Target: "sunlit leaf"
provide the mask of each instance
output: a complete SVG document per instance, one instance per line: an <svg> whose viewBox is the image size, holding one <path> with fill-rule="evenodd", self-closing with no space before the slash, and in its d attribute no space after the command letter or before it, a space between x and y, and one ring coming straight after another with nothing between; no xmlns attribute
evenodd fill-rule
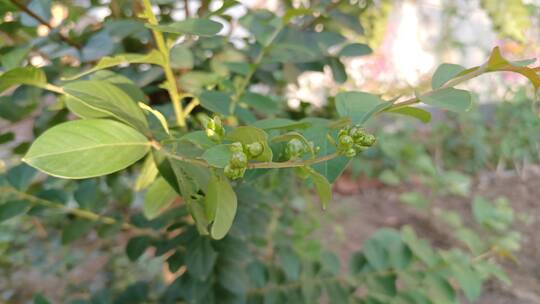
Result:
<svg viewBox="0 0 540 304"><path fill-rule="evenodd" d="M130 127L112 120L90 119L66 122L49 129L36 139L23 159L28 164L44 172L54 176L65 178L87 178L109 174L125 168L142 158L149 150L150 144L146 137Z"/></svg>

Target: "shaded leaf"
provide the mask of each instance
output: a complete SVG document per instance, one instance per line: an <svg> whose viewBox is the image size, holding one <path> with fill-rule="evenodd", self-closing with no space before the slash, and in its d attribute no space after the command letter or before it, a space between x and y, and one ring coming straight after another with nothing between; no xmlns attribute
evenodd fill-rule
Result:
<svg viewBox="0 0 540 304"><path fill-rule="evenodd" d="M66 99L66 104L69 109L78 116L84 118L96 118L113 117L130 125L141 131L146 131L148 128L148 124L142 111L132 99L126 93L116 86L105 81L91 80L79 81L69 83L64 86L65 92L69 95Z"/></svg>
<svg viewBox="0 0 540 304"><path fill-rule="evenodd" d="M350 117L355 124L363 124L373 115L378 112L382 111L389 107L392 103L383 101L380 97L369 93L352 91L350 92L341 92L336 95L336 109L340 117Z"/></svg>
<svg viewBox="0 0 540 304"><path fill-rule="evenodd" d="M446 88L441 90L433 91L425 95L420 96L420 99L423 103L427 104L454 112L461 113L466 112L470 108L471 104L471 95L468 91L451 88Z"/></svg>
<svg viewBox="0 0 540 304"><path fill-rule="evenodd" d="M387 111L389 113L394 113L408 116L416 118L424 123L427 123L431 121L431 113L427 111L420 108L412 107L406 106L408 107L405 107L394 109Z"/></svg>
<svg viewBox="0 0 540 304"><path fill-rule="evenodd" d="M354 57L367 55L372 53L372 50L368 45L359 43L352 43L344 46L337 55L339 57Z"/></svg>
<svg viewBox="0 0 540 304"><path fill-rule="evenodd" d="M432 88L435 89L439 88L447 82L452 79L461 74L461 72L465 71L465 67L455 64L442 63L437 69L432 77Z"/></svg>
<svg viewBox="0 0 540 304"><path fill-rule="evenodd" d="M168 24L162 25L154 25L146 24L147 27L156 30L167 33L180 34L188 34L202 36L211 36L217 34L223 27L222 23L217 22L207 19L198 19L192 18L190 19L186 19L182 21L174 22Z"/></svg>
<svg viewBox="0 0 540 304"><path fill-rule="evenodd" d="M221 145L217 145L212 147L205 151L201 157L203 159L209 164L214 167L220 168L224 168L228 164L231 157L232 153L228 145L223 144Z"/></svg>
<svg viewBox="0 0 540 304"><path fill-rule="evenodd" d="M9 88L16 85L30 85L42 88L47 85L47 80L45 74L41 69L33 67L22 67L10 70L0 75L0 93L2 93Z"/></svg>
<svg viewBox="0 0 540 304"><path fill-rule="evenodd" d="M142 54L132 53L120 54L110 57L106 56L100 59L96 65L92 68L88 70L70 77L66 77L65 80L73 80L94 72L112 67L119 65L125 64L138 63L142 64L142 63L158 65L162 65L164 61L162 54L156 50L152 50L147 54Z"/></svg>
<svg viewBox="0 0 540 304"><path fill-rule="evenodd" d="M212 176L209 182L205 200L205 206L207 218L212 221L212 226L210 232L211 236L215 239L222 239L230 229L235 217L237 206L237 197L228 180L220 176L212 175Z"/></svg>
<svg viewBox="0 0 540 304"><path fill-rule="evenodd" d="M145 195L144 200L143 212L146 217L151 220L158 216L173 203L178 194L170 187L166 180L160 177L161 178L156 179L149 188Z"/></svg>

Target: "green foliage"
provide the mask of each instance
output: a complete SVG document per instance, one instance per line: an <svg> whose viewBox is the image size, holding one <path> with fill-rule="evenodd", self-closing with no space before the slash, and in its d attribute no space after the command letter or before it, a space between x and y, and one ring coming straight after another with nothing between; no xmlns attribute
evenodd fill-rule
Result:
<svg viewBox="0 0 540 304"><path fill-rule="evenodd" d="M87 119L67 122L54 127L44 133L35 141L26 154L23 159L28 164L51 175L66 178L85 178L99 176L112 173L127 167L143 157L149 150L150 144L144 136L130 127L111 120Z"/></svg>
<svg viewBox="0 0 540 304"><path fill-rule="evenodd" d="M0 223L9 225L30 216L44 221L50 227L59 228L58 243L68 246L90 233L106 240L128 230L130 237L124 251L131 262L159 257L176 277L168 286L137 281L81 299L81 303L97 302L142 303L155 300L163 303L315 303L325 299L333 303L457 303L462 296L473 302L479 298L484 282L493 277L506 281L504 274L490 257L496 254L507 256L519 248L520 235L511 230L514 214L504 199L492 201L481 198L474 199L472 212L477 228L468 227L446 210L438 216L456 231L452 237L465 246L446 249L436 248L407 225L400 229L380 229L364 242L348 260L350 269L343 273L339 258L316 241L316 224L309 216L307 204L298 202L300 177L315 189L324 210L332 200L332 185L354 157L361 155L363 161L375 154L393 165L372 169L384 183L396 184L414 172L420 172L422 182L438 195L468 195L471 178L456 170L438 169L423 147L408 136L392 136L383 127L375 135L365 130L383 113L398 113L429 123L431 114L416 104L463 114L473 108L471 92L453 87L488 72L511 71L527 77L536 89L540 86L540 79L528 62L509 62L496 47L485 64L467 69L451 64L440 65L432 79L432 89L406 101L386 100L371 93L345 90L329 98L329 111L316 118L290 112L282 97L284 89L304 71L331 69L335 83L346 83L348 78L343 59L372 53L371 47L355 41L376 41L382 30L378 21L388 14L391 3L384 0L382 6L323 1L295 10L287 0L281 13L248 10L237 20L226 14L228 8L241 4L236 1L223 1L221 8L211 11L210 1L202 1L197 14L180 21L173 18L174 1L142 1L135 3L119 1L110 4L113 12L104 23L77 31L43 25L52 30L48 38L37 38L35 26L50 19L50 1L32 1L26 6L0 3L0 18L8 12L14 26L26 34L14 40L26 42L2 52L0 83L0 116L12 122L33 118L35 139L13 148L8 170L0 174ZM514 140L532 142L531 132L504 137L499 157L515 158L531 152L513 150ZM432 213L432 202L418 193L404 193L400 200ZM231 37L216 35L226 27L230 28L239 22L250 34L236 45ZM35 50L47 58L46 66L38 69L25 60ZM57 98L53 106L45 107L23 102L29 95L32 99ZM80 18L84 8L68 8L70 22ZM0 145L17 140L12 132L1 132ZM254 90L256 84L268 85L268 95ZM529 116L527 122L537 128L538 121ZM43 297L36 295L34 303L47 303Z"/></svg>

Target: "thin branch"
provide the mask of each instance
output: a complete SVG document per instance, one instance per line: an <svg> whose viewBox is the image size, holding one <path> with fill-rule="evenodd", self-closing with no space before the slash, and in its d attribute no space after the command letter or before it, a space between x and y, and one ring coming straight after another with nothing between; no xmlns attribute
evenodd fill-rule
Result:
<svg viewBox="0 0 540 304"><path fill-rule="evenodd" d="M189 4L189 0L185 0L183 1L184 3L184 7L185 17L186 19L190 17Z"/></svg>
<svg viewBox="0 0 540 304"><path fill-rule="evenodd" d="M153 35L155 40L157 49L161 52L164 58L164 62L162 65L166 78L167 84L167 90L170 96L178 125L182 127L186 126L185 116L183 112L178 86L173 72L170 65L170 60L169 51L166 45L163 34L157 30L152 30ZM150 0L143 0L145 15L149 24L153 25L157 25L158 23L157 19L153 12Z"/></svg>
<svg viewBox="0 0 540 304"><path fill-rule="evenodd" d="M442 90L443 89L450 88L467 81L479 76L485 73L487 68L484 64L473 71L462 76L451 80L443 85L439 88L430 91L424 94L425 95ZM421 101L419 97L414 97L409 99L402 102L396 103L387 110L393 110L418 103Z"/></svg>
<svg viewBox="0 0 540 304"><path fill-rule="evenodd" d="M122 229L142 233L154 233L134 226L129 223L120 221L114 218L98 214L91 211L78 208L69 207L63 204L43 199L17 190L11 187L2 186L0 188L0 192L5 194L10 193L20 199L30 202L31 204L43 206L48 208L60 210L67 214L72 214L80 218L81 218L109 225L121 225Z"/></svg>
<svg viewBox="0 0 540 304"><path fill-rule="evenodd" d="M45 20L40 16L35 13L31 10L25 5L15 0L10 0L10 2L16 6L22 11L26 13L26 14L30 16L41 24L47 27L51 32L55 30L55 29L49 22ZM64 35L59 31L57 31L57 34L61 40L70 45L80 50L82 46L72 40L68 37Z"/></svg>
<svg viewBox="0 0 540 304"><path fill-rule="evenodd" d="M230 114L234 114L235 109L239 101L244 94L255 73L259 67L262 61L271 48L273 43L280 33L285 28L286 24L282 23L278 28L276 28L268 40L265 46L262 48L252 64L248 73L243 79L240 85L235 94L232 98L229 110Z"/></svg>
<svg viewBox="0 0 540 304"><path fill-rule="evenodd" d="M333 153L317 158L298 161L274 162L258 162L248 163L247 168L250 169L275 169L284 168L301 167L315 164L328 161L340 156L338 153ZM206 167L213 167L209 163L202 159L196 158L191 158L180 155L174 154L164 149L154 142L153 147L162 151L166 155L171 158L174 159Z"/></svg>

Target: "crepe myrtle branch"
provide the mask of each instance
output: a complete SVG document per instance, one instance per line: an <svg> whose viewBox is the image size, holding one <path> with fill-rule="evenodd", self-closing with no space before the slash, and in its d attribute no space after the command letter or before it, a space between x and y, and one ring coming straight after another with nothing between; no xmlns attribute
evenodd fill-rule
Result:
<svg viewBox="0 0 540 304"><path fill-rule="evenodd" d="M298 160L281 162L253 162L247 164L247 169L271 169L299 167L307 166L328 161L341 156L336 152L318 158L302 160ZM202 159L196 158L191 158L180 155L175 154L163 148L160 144L155 141L151 141L151 146L155 149L160 151L170 158L206 167L213 167L209 163Z"/></svg>
<svg viewBox="0 0 540 304"><path fill-rule="evenodd" d="M450 88L465 82L481 75L485 73L487 69L487 65L482 65L473 71L464 75L451 80L446 83L439 88L430 91L424 94L425 95L448 88ZM407 100L393 104L388 110L392 110L419 103L421 101L419 97L414 97Z"/></svg>

